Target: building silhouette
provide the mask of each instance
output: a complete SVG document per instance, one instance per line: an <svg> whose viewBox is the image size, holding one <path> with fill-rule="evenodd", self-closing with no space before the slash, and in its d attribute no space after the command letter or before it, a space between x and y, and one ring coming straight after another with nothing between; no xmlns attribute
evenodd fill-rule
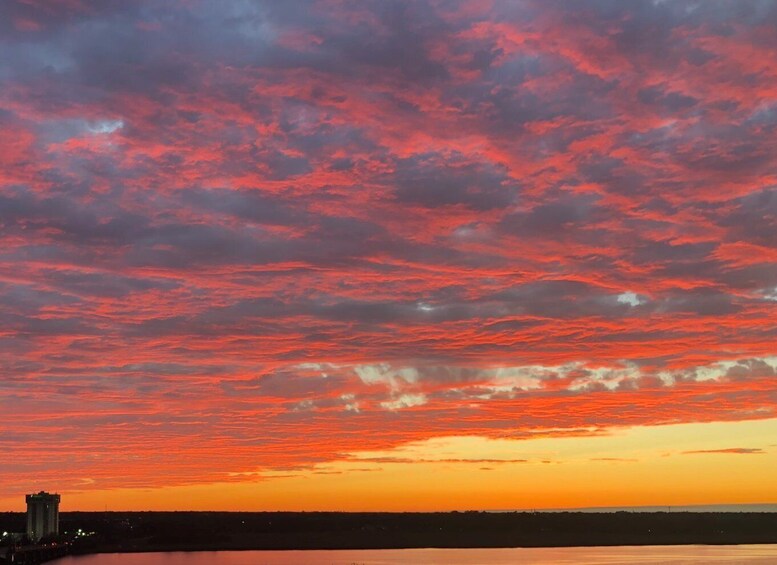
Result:
<svg viewBox="0 0 777 565"><path fill-rule="evenodd" d="M59 512L60 494L51 494L41 491L36 494L30 494L26 496L27 508L27 535L30 540L36 542L45 537L51 535L58 535L59 531Z"/></svg>

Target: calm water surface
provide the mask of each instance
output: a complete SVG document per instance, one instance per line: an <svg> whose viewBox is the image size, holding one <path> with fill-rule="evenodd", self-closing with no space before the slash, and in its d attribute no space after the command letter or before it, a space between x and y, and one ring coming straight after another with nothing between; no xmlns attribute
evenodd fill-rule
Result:
<svg viewBox="0 0 777 565"><path fill-rule="evenodd" d="M654 546L632 547L471 549L346 550L316 551L266 551L182 552L133 554L105 554L66 558L53 562L52 565L387 565L413 564L446 565L568 564L606 565L647 564L694 565L707 563L726 564L777 563L777 545L742 545L738 546Z"/></svg>

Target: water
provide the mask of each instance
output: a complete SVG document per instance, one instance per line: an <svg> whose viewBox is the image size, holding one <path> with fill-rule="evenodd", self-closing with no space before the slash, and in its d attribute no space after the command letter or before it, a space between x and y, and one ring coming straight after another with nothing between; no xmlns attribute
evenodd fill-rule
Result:
<svg viewBox="0 0 777 565"><path fill-rule="evenodd" d="M436 565L506 565L511 564L565 565L570 564L603 565L651 564L692 565L711 563L722 565L766 563L777 564L777 545L701 546L677 546L605 547L581 548L519 548L497 549L437 549L261 551L183 552L126 554L104 554L62 558L51 565L400 565L413 564Z"/></svg>

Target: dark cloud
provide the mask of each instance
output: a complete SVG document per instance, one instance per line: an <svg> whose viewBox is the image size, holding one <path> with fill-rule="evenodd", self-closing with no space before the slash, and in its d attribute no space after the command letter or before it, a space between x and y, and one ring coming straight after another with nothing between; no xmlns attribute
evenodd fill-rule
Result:
<svg viewBox="0 0 777 565"><path fill-rule="evenodd" d="M300 210L287 200L266 193L260 190L198 189L184 190L181 195L183 201L205 212L219 212L261 224L293 225L298 222L310 221L309 217L304 210Z"/></svg>
<svg viewBox="0 0 777 565"><path fill-rule="evenodd" d="M505 232L524 237L562 237L566 234L574 233L578 236L582 237L581 231L594 227L597 221L606 218L606 211L596 206L596 198L589 196L578 196L565 194L553 200L542 202L527 211L507 215L503 218L501 226Z"/></svg>
<svg viewBox="0 0 777 565"><path fill-rule="evenodd" d="M741 241L748 241L769 247L777 246L777 189L765 189L746 196L735 201L735 206L729 214L721 219L721 223L724 227L729 228L732 240Z"/></svg>
<svg viewBox="0 0 777 565"><path fill-rule="evenodd" d="M395 170L390 179L397 200L403 203L417 204L429 208L435 208L448 205L462 205L475 210L485 211L495 208L504 208L513 202L517 195L518 184L509 177L504 167L469 162L461 156L446 158L440 155L420 155L416 157L397 161Z"/></svg>
<svg viewBox="0 0 777 565"><path fill-rule="evenodd" d="M662 312L689 314L700 316L723 316L737 313L741 311L742 307L734 296L721 292L709 289L698 289L693 291L679 291L662 299L659 303L658 310Z"/></svg>
<svg viewBox="0 0 777 565"><path fill-rule="evenodd" d="M668 113L673 113L693 107L699 100L676 92L665 92L657 88L653 87L638 91L638 97L641 102L658 108Z"/></svg>

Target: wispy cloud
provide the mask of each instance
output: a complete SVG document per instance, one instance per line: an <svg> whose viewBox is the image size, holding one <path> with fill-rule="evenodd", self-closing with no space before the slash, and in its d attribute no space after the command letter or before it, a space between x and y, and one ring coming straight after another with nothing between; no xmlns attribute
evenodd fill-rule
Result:
<svg viewBox="0 0 777 565"><path fill-rule="evenodd" d="M695 450L685 451L682 453L688 455L703 454L740 454L744 455L759 454L763 454L766 452L761 448L724 448L722 449L715 449Z"/></svg>

